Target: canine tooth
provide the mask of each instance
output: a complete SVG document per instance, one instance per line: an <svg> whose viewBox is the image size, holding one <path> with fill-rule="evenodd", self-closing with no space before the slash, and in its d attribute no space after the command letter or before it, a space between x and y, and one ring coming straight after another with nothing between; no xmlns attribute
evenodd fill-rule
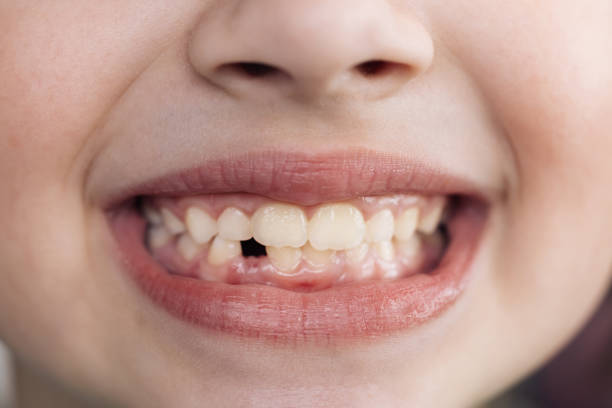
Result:
<svg viewBox="0 0 612 408"><path fill-rule="evenodd" d="M227 240L242 241L248 240L252 237L251 222L248 216L242 211L233 207L229 207L223 211L217 221L219 236Z"/></svg>
<svg viewBox="0 0 612 408"><path fill-rule="evenodd" d="M151 249L157 249L162 247L166 245L170 240L172 236L166 229L163 225L159 225L149 229L147 233L147 240L148 244Z"/></svg>
<svg viewBox="0 0 612 408"><path fill-rule="evenodd" d="M230 260L242 254L241 246L239 241L229 241L217 236L213 240L209 250L208 257L208 261L211 265L215 266L219 266L225 264Z"/></svg>
<svg viewBox="0 0 612 408"><path fill-rule="evenodd" d="M369 245L366 243L362 243L356 247L345 251L346 259L348 263L353 264L360 264L365 258L369 250Z"/></svg>
<svg viewBox="0 0 612 408"><path fill-rule="evenodd" d="M209 242L213 236L217 234L217 222L205 211L196 207L191 207L186 211L185 221L190 234L195 242L200 244L204 244Z"/></svg>
<svg viewBox="0 0 612 408"><path fill-rule="evenodd" d="M283 272L290 272L294 270L299 264L301 260L302 252L299 248L285 247L280 248L276 247L266 247L266 252L269 259L272 264L278 269Z"/></svg>
<svg viewBox="0 0 612 408"><path fill-rule="evenodd" d="M330 204L322 206L315 212L309 223L309 239L312 246L318 250L343 250L353 248L359 245L364 239L366 228L362 213L353 205L341 203L342 204Z"/></svg>
<svg viewBox="0 0 612 408"><path fill-rule="evenodd" d="M391 241L394 231L394 216L390 209L385 209L372 216L366 223L366 241L371 242Z"/></svg>
<svg viewBox="0 0 612 408"><path fill-rule="evenodd" d="M254 239L261 244L268 247L289 247L298 248L304 245L307 241L307 221L304 211L299 207L292 205L277 203L261 206L252 216L252 229Z"/></svg>
<svg viewBox="0 0 612 408"><path fill-rule="evenodd" d="M430 207L428 212L422 216L419 222L418 227L418 231L422 232L426 234L430 234L434 232L438 226L442 218L443 212L445 207L446 201L445 197L439 196L432 199L432 204Z"/></svg>
<svg viewBox="0 0 612 408"><path fill-rule="evenodd" d="M414 235L418 224L419 215L419 211L417 207L411 208L403 212L395 221L395 236L399 241L408 240Z"/></svg>
<svg viewBox="0 0 612 408"><path fill-rule="evenodd" d="M158 225L163 223L163 221L161 213L155 208L146 202L143 206L143 209L144 215L148 222L154 225Z"/></svg>
<svg viewBox="0 0 612 408"><path fill-rule="evenodd" d="M375 251L380 258L386 261L392 261L395 257L395 250L393 245L391 241L381 241L383 242L378 242L374 244Z"/></svg>
<svg viewBox="0 0 612 408"><path fill-rule="evenodd" d="M323 266L327 265L331 263L335 254L335 251L328 250L326 251L320 251L315 249L308 243L302 247L302 253L305 260L310 264L314 266Z"/></svg>
<svg viewBox="0 0 612 408"><path fill-rule="evenodd" d="M402 256L409 257L413 257L419 254L420 250L421 252L422 242L420 237L418 234L414 234L410 239L402 241L397 241L396 243L398 251Z"/></svg>
<svg viewBox="0 0 612 408"><path fill-rule="evenodd" d="M161 208L161 214L164 224L166 228L172 235L176 235L184 232L186 228L184 224L176 215L166 208Z"/></svg>
<svg viewBox="0 0 612 408"><path fill-rule="evenodd" d="M179 238L176 245L178 251L181 255L186 261L192 261L201 250L202 250L203 246L198 244L191 238L189 234L182 234Z"/></svg>

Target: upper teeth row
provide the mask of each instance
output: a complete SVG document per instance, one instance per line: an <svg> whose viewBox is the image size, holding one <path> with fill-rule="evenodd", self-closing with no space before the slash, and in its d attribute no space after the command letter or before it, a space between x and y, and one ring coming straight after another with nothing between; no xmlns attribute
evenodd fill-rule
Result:
<svg viewBox="0 0 612 408"><path fill-rule="evenodd" d="M150 207L145 207L145 215L152 224L163 225L169 234L176 235L187 231L195 243L202 245L209 242L216 236L228 241L243 241L253 238L263 246L281 248L287 247L296 248L302 247L308 242L317 251L334 250L345 250L355 248L364 242L376 243L389 241L394 238L401 241L409 240L417 231L429 234L434 232L440 222L445 205L445 198L433 199L430 210L422 214L417 206L403 210L396 218L390 209L381 209L366 221L361 211L350 203L334 203L321 205L308 221L305 211L298 206L282 203L269 203L258 208L250 217L240 209L233 207L226 208L216 220L206 211L196 206L188 207L183 221L167 208L162 208L160 212Z"/></svg>

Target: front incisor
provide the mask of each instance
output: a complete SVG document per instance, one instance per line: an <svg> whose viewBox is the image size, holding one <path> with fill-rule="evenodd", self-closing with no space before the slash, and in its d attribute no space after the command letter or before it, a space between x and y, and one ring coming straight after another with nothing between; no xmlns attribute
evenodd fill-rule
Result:
<svg viewBox="0 0 612 408"><path fill-rule="evenodd" d="M309 239L312 247L320 251L329 250L343 250L353 248L359 245L363 240L365 236L366 228L362 213L355 206L344 203L339 204L330 204L322 206L317 210L309 222L308 231Z"/></svg>
<svg viewBox="0 0 612 408"><path fill-rule="evenodd" d="M298 248L303 246L307 241L308 237L307 232L307 220L304 211L299 207L292 205L277 203L261 206L253 215L251 220L254 239L263 246L278 247L276 248L289 247Z"/></svg>

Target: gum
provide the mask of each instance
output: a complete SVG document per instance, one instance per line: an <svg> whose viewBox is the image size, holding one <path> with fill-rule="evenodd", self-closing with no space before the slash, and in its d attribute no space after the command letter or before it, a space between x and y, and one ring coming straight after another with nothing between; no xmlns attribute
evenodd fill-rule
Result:
<svg viewBox="0 0 612 408"><path fill-rule="evenodd" d="M167 197L150 199L149 204L155 208L166 208L171 211L181 219L185 219L185 213L189 207L195 206L204 210L214 218L218 218L223 211L229 207L238 208L250 216L260 207L266 204L279 202L265 197L249 194L212 194L208 195L176 198ZM366 220L382 209L390 209L395 217L403 211L409 208L418 207L424 215L434 205L434 201L443 197L425 197L414 195L398 194L394 195L369 197L361 197L348 200L333 202L334 203L350 203L359 209ZM312 206L300 206L305 212L309 219L323 203Z"/></svg>

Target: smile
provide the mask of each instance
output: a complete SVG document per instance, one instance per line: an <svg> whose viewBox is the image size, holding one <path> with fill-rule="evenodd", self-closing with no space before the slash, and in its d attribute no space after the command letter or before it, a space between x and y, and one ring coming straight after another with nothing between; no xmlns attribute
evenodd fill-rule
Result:
<svg viewBox="0 0 612 408"><path fill-rule="evenodd" d="M280 341L329 341L377 337L420 325L438 316L456 301L466 286L470 266L486 223L488 206L483 194L465 182L401 159L368 151L354 151L312 156L302 154L265 152L214 162L135 187L117 199L108 211L109 219L127 275L156 304L174 316L205 329Z"/></svg>

